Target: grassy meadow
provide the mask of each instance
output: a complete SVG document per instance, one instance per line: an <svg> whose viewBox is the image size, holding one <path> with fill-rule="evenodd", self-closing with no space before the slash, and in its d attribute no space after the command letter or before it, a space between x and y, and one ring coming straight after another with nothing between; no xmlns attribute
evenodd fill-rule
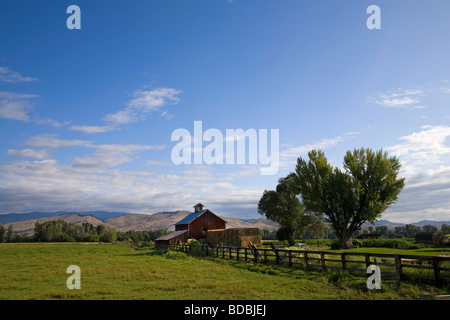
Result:
<svg viewBox="0 0 450 320"><path fill-rule="evenodd" d="M197 300L292 300L383 299L416 299L420 293L450 294L448 288L438 289L433 286L421 285L405 282L397 289L394 283L384 282L381 290L367 290L366 277L351 274L347 272L326 272L301 269L208 257L193 257L181 252L159 252L147 247L133 249L128 246L96 243L2 243L0 247L0 299L28 300L33 299L44 300L48 299L127 300L149 299L154 300L190 299ZM81 289L67 289L66 280L71 275L65 272L69 265L78 265L81 271Z"/></svg>

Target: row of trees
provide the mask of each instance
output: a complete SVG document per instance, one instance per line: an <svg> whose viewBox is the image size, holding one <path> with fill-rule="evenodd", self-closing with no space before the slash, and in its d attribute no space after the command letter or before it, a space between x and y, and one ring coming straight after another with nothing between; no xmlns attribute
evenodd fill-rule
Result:
<svg viewBox="0 0 450 320"><path fill-rule="evenodd" d="M349 239L359 230L364 223L374 223L389 206L396 202L399 194L403 188L405 179L397 177L401 166L400 161L395 157L388 157L387 153L382 150L375 152L370 149L361 148L346 152L342 168L333 167L321 150L313 150L308 153L309 160L298 157L295 171L280 179L275 190L265 190L258 204L258 212L269 219L279 223L290 244L294 244L294 234L299 230L307 228L318 228L324 220L330 224L339 242L341 248L347 248Z"/></svg>
<svg viewBox="0 0 450 320"><path fill-rule="evenodd" d="M362 228L354 232L353 236L355 237L366 233L375 234L379 234L381 238L387 238L391 239L400 238L414 238L418 232L440 232L443 236L450 235L450 225L442 224L440 228L434 225L415 226L415 225L407 224L403 226L398 226L390 229L386 226L376 226L378 227L371 226ZM331 227L324 223L312 228L302 228L296 231L293 235L294 239L335 239L336 235ZM282 228L272 231L266 229L260 230L260 234L263 240L287 240L287 235L284 233Z"/></svg>
<svg viewBox="0 0 450 320"><path fill-rule="evenodd" d="M157 238L169 232L167 228L147 231L134 231L118 232L113 228L102 225L95 226L89 223L84 223L80 225L59 219L50 221L42 222L36 221L33 235L23 235L15 233L11 224L6 228L0 224L0 243L7 242L103 242L126 241L136 244L143 242L153 241Z"/></svg>
<svg viewBox="0 0 450 320"><path fill-rule="evenodd" d="M48 221L41 223L36 220L34 231L34 237L35 241L42 242L94 242L98 241L105 242L112 242L116 240L117 236L115 229L101 225L95 226L89 223L83 223L80 225L59 219L57 220Z"/></svg>

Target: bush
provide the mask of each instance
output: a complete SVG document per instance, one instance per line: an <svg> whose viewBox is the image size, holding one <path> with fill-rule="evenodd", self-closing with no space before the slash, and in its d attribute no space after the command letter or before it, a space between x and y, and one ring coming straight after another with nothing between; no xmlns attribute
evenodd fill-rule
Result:
<svg viewBox="0 0 450 320"><path fill-rule="evenodd" d="M165 258L170 259L186 259L188 256L187 257L186 253L177 251L168 250L164 255Z"/></svg>
<svg viewBox="0 0 450 320"><path fill-rule="evenodd" d="M362 246L365 247L381 247L399 249L417 249L423 247L427 245L414 243L414 242L409 240L396 238L392 239L386 239L381 238L377 239L366 239L362 241Z"/></svg>
<svg viewBox="0 0 450 320"><path fill-rule="evenodd" d="M342 286L345 281L349 279L349 272L346 270L341 270L337 272L333 272L328 275L328 283L332 284L336 286Z"/></svg>
<svg viewBox="0 0 450 320"><path fill-rule="evenodd" d="M339 250L340 248L340 244L338 240L337 239L332 241L330 246L331 250Z"/></svg>
<svg viewBox="0 0 450 320"><path fill-rule="evenodd" d="M201 243L197 240L193 239L191 241L191 238L188 242L191 246L191 248L190 253L194 256L202 256L206 255L206 251L203 250L202 247Z"/></svg>

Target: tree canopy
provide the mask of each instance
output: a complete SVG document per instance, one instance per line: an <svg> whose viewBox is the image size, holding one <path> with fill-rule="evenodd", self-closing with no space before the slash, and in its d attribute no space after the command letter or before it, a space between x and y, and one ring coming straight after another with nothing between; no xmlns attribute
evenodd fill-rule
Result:
<svg viewBox="0 0 450 320"><path fill-rule="evenodd" d="M331 223L342 248L347 248L347 242L355 231L359 229L364 222L374 223L388 207L397 201L399 194L404 186L404 178L397 178L401 165L399 160L395 157L388 157L388 153L381 151L374 152L369 148L362 148L346 152L342 169L334 167L330 164L322 151L318 150L313 150L308 153L309 161L298 158L295 172L289 176L292 180L306 210L322 214Z"/></svg>
<svg viewBox="0 0 450 320"><path fill-rule="evenodd" d="M258 204L258 212L271 220L279 223L281 227L278 234L284 234L286 237L290 245L294 245L294 233L304 227L310 224L314 221L305 211L297 196L295 182L290 175L285 178L281 178L275 190L265 190Z"/></svg>

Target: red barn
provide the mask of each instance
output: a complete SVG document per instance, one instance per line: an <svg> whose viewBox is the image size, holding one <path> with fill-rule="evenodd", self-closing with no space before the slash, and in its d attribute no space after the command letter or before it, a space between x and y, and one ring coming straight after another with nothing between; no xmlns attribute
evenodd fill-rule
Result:
<svg viewBox="0 0 450 320"><path fill-rule="evenodd" d="M194 206L195 210L184 218L176 223L175 224L175 232L163 236L155 240L155 247L161 249L167 249L168 245L187 242L188 239L201 239L206 238L206 234L208 230L225 229L226 227L226 221L207 209L203 209L204 206L200 203Z"/></svg>
<svg viewBox="0 0 450 320"><path fill-rule="evenodd" d="M188 230L187 238L193 239L197 239L206 238L206 232L209 230L222 229L226 229L226 221L216 215L207 209L203 210L203 205L200 203L194 206L195 210L194 212L189 214L184 218L176 223L175 224L175 231Z"/></svg>

